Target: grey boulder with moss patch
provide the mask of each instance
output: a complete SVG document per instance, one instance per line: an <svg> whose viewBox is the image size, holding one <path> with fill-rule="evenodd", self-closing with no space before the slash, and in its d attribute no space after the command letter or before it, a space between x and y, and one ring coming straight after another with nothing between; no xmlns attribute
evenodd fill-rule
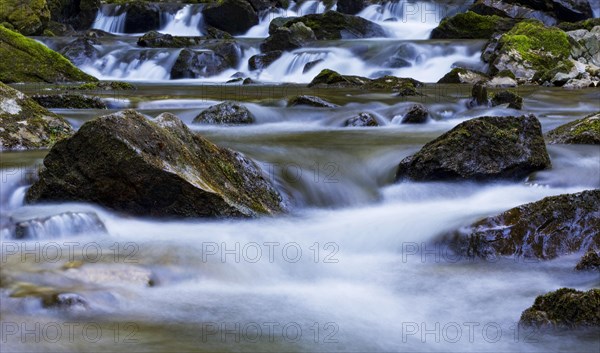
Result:
<svg viewBox="0 0 600 353"><path fill-rule="evenodd" d="M546 135L549 143L554 144L585 144L600 145L600 112L599 112L563 125L553 130L549 131Z"/></svg>
<svg viewBox="0 0 600 353"><path fill-rule="evenodd" d="M40 173L40 178L27 192L26 199L27 203L77 201L89 202L133 215L153 217L243 217L279 214L286 210L280 194L263 176L259 168L254 162L237 152L218 147L204 138L191 132L180 119L171 114L163 113L152 122L132 109L97 118L85 123L73 137L57 143L44 160L45 169Z"/></svg>
<svg viewBox="0 0 600 353"><path fill-rule="evenodd" d="M600 249L600 210L598 206L600 202L600 190L589 190L578 193L554 196L545 198L539 201L519 206L506 211L499 215L486 218L460 230L444 236L450 247L460 255L492 259L502 256L511 256L549 260L564 255Z"/></svg>
<svg viewBox="0 0 600 353"><path fill-rule="evenodd" d="M482 117L465 121L436 139L428 143L417 153L401 161L396 176L398 180L405 179L421 181L448 180L474 180L479 181L505 179L521 179L533 172L547 168L551 165L541 130L541 124L534 115L516 117Z"/></svg>
<svg viewBox="0 0 600 353"><path fill-rule="evenodd" d="M57 141L72 135L73 132L70 124L63 118L53 113L42 107L33 100L21 92L10 87L0 82L0 150L10 150L39 149L48 148Z"/></svg>

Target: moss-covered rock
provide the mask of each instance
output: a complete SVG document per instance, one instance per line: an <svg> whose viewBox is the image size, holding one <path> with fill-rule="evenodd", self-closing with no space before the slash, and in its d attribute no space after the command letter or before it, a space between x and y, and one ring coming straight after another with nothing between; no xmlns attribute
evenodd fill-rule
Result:
<svg viewBox="0 0 600 353"><path fill-rule="evenodd" d="M489 106L489 100L488 95L487 86L485 81L479 81L473 85L471 93L472 98L467 104L468 107L471 108L479 106Z"/></svg>
<svg viewBox="0 0 600 353"><path fill-rule="evenodd" d="M573 121L548 132L546 136L549 144L585 144L600 145L600 112L597 113L592 114L584 118Z"/></svg>
<svg viewBox="0 0 600 353"><path fill-rule="evenodd" d="M600 249L600 210L598 206L600 202L600 190L590 190L579 193L559 195L545 198L539 201L515 207L499 215L486 218L445 237L453 249L458 253L465 256L474 256L486 259L493 259L499 256L514 256L527 258L552 259L562 255Z"/></svg>
<svg viewBox="0 0 600 353"><path fill-rule="evenodd" d="M401 95L409 96L419 95L417 88L423 87L423 83L410 78L401 78L393 76L385 76L375 79L371 79L359 76L347 75L342 75L333 70L323 69L308 85L308 87L356 87L372 90L380 90L397 92Z"/></svg>
<svg viewBox="0 0 600 353"><path fill-rule="evenodd" d="M571 46L567 34L558 28L552 27L545 27L542 23L537 21L528 20L519 23L512 29L501 37L495 52L490 58L490 70L493 75L504 70L510 70L519 81L530 81L537 77L543 77L548 72L554 69L559 65L563 65L567 73L574 65L569 61Z"/></svg>
<svg viewBox="0 0 600 353"><path fill-rule="evenodd" d="M514 19L500 17L495 15L491 16L483 16L471 11L443 19L438 26L431 33L430 38L435 39L487 39L497 32L505 32L511 29L515 24Z"/></svg>
<svg viewBox="0 0 600 353"><path fill-rule="evenodd" d="M302 95L298 95L300 96L295 96L288 99L287 107L302 105L315 107L332 108L337 107L337 105L324 100L321 98L314 96Z"/></svg>
<svg viewBox="0 0 600 353"><path fill-rule="evenodd" d="M521 179L533 172L550 167L550 161L541 131L541 126L535 115L516 117L484 117L472 119L464 122L427 144L417 153L401 161L396 176L397 180L407 179L423 181L444 180L470 180Z"/></svg>
<svg viewBox="0 0 600 353"><path fill-rule="evenodd" d="M0 149L5 150L39 149L51 147L55 142L72 135L73 131L69 123L64 119L40 106L33 100L22 93L0 82Z"/></svg>
<svg viewBox="0 0 600 353"><path fill-rule="evenodd" d="M550 329L567 329L591 327L600 327L600 289L592 289L586 292L579 291L571 288L562 288L552 292L538 296L535 300L533 306L525 310L522 314L520 320L520 324L527 327L532 326L539 328Z"/></svg>
<svg viewBox="0 0 600 353"><path fill-rule="evenodd" d="M263 176L258 166L240 153L218 147L202 137L193 133L174 115L166 113L151 121L132 109L94 119L85 123L72 138L61 141L54 146L44 160L45 169L40 173L40 178L27 192L26 199L28 203L59 201L77 201L90 202L130 214L151 217L244 217L285 212L280 194Z"/></svg>
<svg viewBox="0 0 600 353"><path fill-rule="evenodd" d="M137 45L141 47L166 48L180 48L192 46L197 45L202 41L203 37L189 37L173 36L169 34L165 34L154 31L149 31L139 38L138 37Z"/></svg>
<svg viewBox="0 0 600 353"><path fill-rule="evenodd" d="M107 109L106 104L99 98L76 94L52 94L48 95L34 95L30 97L44 108L77 109Z"/></svg>
<svg viewBox="0 0 600 353"><path fill-rule="evenodd" d="M366 112L362 112L348 119L344 122L344 126L349 127L375 127L380 125L374 115Z"/></svg>
<svg viewBox="0 0 600 353"><path fill-rule="evenodd" d="M583 29L590 31L596 26L600 26L600 18L592 18L594 19L589 19L581 21L575 22L563 22L558 25L558 29L559 28L566 32L571 31Z"/></svg>
<svg viewBox="0 0 600 353"><path fill-rule="evenodd" d="M328 11L322 14L313 14L281 20L281 27L289 28L295 24L301 22L312 30L318 40L329 40L361 38L386 37L386 33L382 27L377 24L357 16L343 14L335 11ZM274 27L273 31L277 31L277 27Z"/></svg>
<svg viewBox="0 0 600 353"><path fill-rule="evenodd" d="M211 106L196 116L193 120L193 124L223 124L227 125L238 124L250 124L254 122L254 117L250 111L245 106L233 102L228 101Z"/></svg>
<svg viewBox="0 0 600 353"><path fill-rule="evenodd" d="M511 91L501 91L493 94L491 100L492 106L496 106L504 104L508 104L508 108L514 109L521 110L523 106L523 98L517 94Z"/></svg>
<svg viewBox="0 0 600 353"><path fill-rule="evenodd" d="M437 82L440 83L463 83L474 84L480 81L490 79L487 75L481 72L477 71L470 70L462 68L454 68Z"/></svg>
<svg viewBox="0 0 600 353"><path fill-rule="evenodd" d="M108 91L112 90L116 91L131 90L136 90L137 88L132 84L127 82L115 81L99 81L93 82L86 83L79 85L66 87L67 89L97 91L95 90L104 91Z"/></svg>
<svg viewBox="0 0 600 353"><path fill-rule="evenodd" d="M24 35L38 35L42 34L50 19L50 12L46 3L46 0L2 0L2 4L0 6L0 23L5 22L10 23L13 29Z"/></svg>
<svg viewBox="0 0 600 353"><path fill-rule="evenodd" d="M586 253L580 260L577 264L575 268L576 271L595 271L600 272L600 252L591 250Z"/></svg>
<svg viewBox="0 0 600 353"><path fill-rule="evenodd" d="M76 67L64 57L32 39L25 37L2 26L0 26L0 65L0 81L5 83L24 82L46 82L53 83L57 82L78 81L88 82L91 81L97 81L97 79L83 72Z"/></svg>

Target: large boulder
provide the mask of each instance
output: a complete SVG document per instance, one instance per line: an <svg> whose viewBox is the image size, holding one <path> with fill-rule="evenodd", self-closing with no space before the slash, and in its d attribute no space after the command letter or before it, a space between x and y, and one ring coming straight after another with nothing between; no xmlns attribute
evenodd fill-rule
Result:
<svg viewBox="0 0 600 353"><path fill-rule="evenodd" d="M173 36L169 34L165 34L155 31L149 31L139 38L138 37L137 45L141 47L162 48L180 48L198 45L202 41L203 37L195 37Z"/></svg>
<svg viewBox="0 0 600 353"><path fill-rule="evenodd" d="M58 141L69 136L73 133L71 126L65 119L47 110L39 105L33 100L21 92L14 89L0 82L0 150L15 150L48 148Z"/></svg>
<svg viewBox="0 0 600 353"><path fill-rule="evenodd" d="M535 327L538 329L566 329L600 327L600 289L591 289L586 292L579 291L571 288L562 288L555 291L537 297L532 307L528 308L522 313L519 324L528 327Z"/></svg>
<svg viewBox="0 0 600 353"><path fill-rule="evenodd" d="M490 73L494 75L506 69L512 73L519 82L539 81L544 82L546 77L553 77L557 70L568 72L572 69L573 63L569 60L571 49L568 35L560 29L553 27L546 27L538 21L528 20L519 23L508 32L501 36L496 46L488 59L490 66Z"/></svg>
<svg viewBox="0 0 600 353"><path fill-rule="evenodd" d="M50 11L52 20L60 23L73 26L76 30L85 30L91 27L95 19L101 4L101 0L46 0Z"/></svg>
<svg viewBox="0 0 600 353"><path fill-rule="evenodd" d="M472 256L488 259L493 259L499 256L511 256L540 259L553 259L562 255L600 249L600 190L590 190L577 193L554 196L545 198L539 201L515 207L499 215L486 218L451 234L446 237L451 247L459 254L465 256Z"/></svg>
<svg viewBox="0 0 600 353"><path fill-rule="evenodd" d="M422 181L445 180L485 180L506 179L519 180L533 172L547 168L551 165L542 134L540 123L534 115L516 117L484 117L472 119L464 122L427 144L417 153L401 161L396 176L397 180L406 179Z"/></svg>
<svg viewBox="0 0 600 353"><path fill-rule="evenodd" d="M268 181L264 179L258 166L240 153L218 147L202 137L191 132L176 116L166 113L151 121L135 111L128 110L94 119L85 123L73 137L57 143L43 161L45 168L40 174L39 179L27 192L26 199L27 203L70 201L92 202L119 211L135 215L154 217L238 217L280 213L284 211L281 196Z"/></svg>
<svg viewBox="0 0 600 353"><path fill-rule="evenodd" d="M501 17L495 15L491 16L483 16L469 10L468 12L445 18L439 24L431 33L430 37L433 39L487 39L497 32L505 32L511 29L516 24L513 19Z"/></svg>
<svg viewBox="0 0 600 353"><path fill-rule="evenodd" d="M377 24L357 16L343 14L335 11L328 11L322 14L313 14L297 17L284 19L277 23L279 26L270 27L270 34L283 27L289 28L296 23L301 22L312 30L318 40L354 39L361 38L386 37L386 33L382 27Z"/></svg>
<svg viewBox="0 0 600 353"><path fill-rule="evenodd" d="M46 82L53 83L58 82L77 81L90 82L97 81L97 79L83 72L76 67L64 57L48 48L42 44L32 39L25 37L18 33L11 31L0 25L0 69L0 81L5 83L26 82Z"/></svg>
<svg viewBox="0 0 600 353"><path fill-rule="evenodd" d="M235 124L249 124L254 122L254 117L250 111L243 105L228 101L211 106L196 116L193 120L193 124L224 124L228 125Z"/></svg>
<svg viewBox="0 0 600 353"><path fill-rule="evenodd" d="M570 122L548 132L546 136L547 136L548 143L555 144L583 144L600 145L600 112L599 112L580 119Z"/></svg>
<svg viewBox="0 0 600 353"><path fill-rule="evenodd" d="M205 23L209 25L234 35L245 33L253 26L259 23L259 19L256 11L248 1L244 0L223 0L214 2L204 7L202 11Z"/></svg>
<svg viewBox="0 0 600 353"><path fill-rule="evenodd" d="M30 97L44 108L53 109L107 109L106 103L96 96L91 96L67 93L68 94L37 94Z"/></svg>
<svg viewBox="0 0 600 353"><path fill-rule="evenodd" d="M337 3L337 11L341 13L347 14L354 15L358 13L364 9L366 5L366 1L364 0L338 0Z"/></svg>
<svg viewBox="0 0 600 353"><path fill-rule="evenodd" d="M287 27L279 27L260 45L261 51L266 52L283 51L297 49L317 39L312 29L308 27L302 22L297 22Z"/></svg>
<svg viewBox="0 0 600 353"><path fill-rule="evenodd" d="M161 7L156 3L150 3L142 1L134 1L132 2L125 2L120 8L117 15L120 15L126 13L124 24L124 33L144 33L149 31L158 29L160 26Z"/></svg>
<svg viewBox="0 0 600 353"><path fill-rule="evenodd" d="M2 0L2 4L0 6L0 23L6 22L10 24L15 30L24 35L38 35L42 34L50 19L50 10L49 10L45 0Z"/></svg>
<svg viewBox="0 0 600 353"><path fill-rule="evenodd" d="M401 121L402 124L421 124L426 123L429 116L429 112L426 107L421 104L416 104L411 107L403 117Z"/></svg>

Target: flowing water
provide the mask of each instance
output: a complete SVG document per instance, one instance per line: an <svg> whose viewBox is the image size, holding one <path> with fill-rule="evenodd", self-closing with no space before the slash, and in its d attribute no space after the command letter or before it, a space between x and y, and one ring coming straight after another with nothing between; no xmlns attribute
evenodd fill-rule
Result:
<svg viewBox="0 0 600 353"><path fill-rule="evenodd" d="M139 87L134 92L102 94L111 110L56 110L77 128L92 117L131 107L153 118L166 110L179 116L189 127L220 146L235 149L256 160L290 205L290 215L249 220L160 220L125 216L90 204L25 205L24 196L40 167L45 151L0 153L0 206L2 351L152 351L245 352L280 351L359 352L543 352L598 351L597 330L554 335L516 327L522 310L532 305L536 296L565 286L585 290L600 285L597 274L572 272L581 253L541 263L512 257L489 262L457 257L437 242L440 235L510 208L548 196L600 187L600 149L596 146L548 145L553 167L515 183L393 183L397 163L429 141L467 119L489 115L504 116L533 113L540 119L544 132L600 109L600 90L567 91L559 88L519 87L517 92L525 98L523 112L501 106L466 109L470 86L426 84L422 97L401 97L352 89L307 89L305 84L323 68L371 77L390 74L434 82L458 64L484 69L479 57L483 41L434 41L425 39L435 23L424 21L411 28L412 6L436 5L424 2L404 2L370 6L359 15L401 30L396 38L323 42L287 53L262 72L249 73L245 60L259 51L257 38L266 36L265 18L241 39L240 67L203 79L170 80L170 70L180 49L137 49L133 35L102 39L100 58L81 67L102 79L127 79ZM201 110L227 99L242 101L257 119L251 126L217 127L192 125L192 120ZM184 6L163 17L161 32L198 35L203 25L197 6ZM285 108L286 97L298 94L314 94L341 106L335 109L303 107ZM95 26L118 34L124 29L118 9L104 5ZM424 125L400 125L400 120L414 102L425 104L432 115ZM343 128L345 119L360 112L371 112L382 126L375 128ZM55 293L73 294L70 308L47 308L39 298ZM261 80L263 84L246 86L221 84L238 70ZM323 3L307 2L286 9L297 14L324 12ZM25 93L34 93L40 86L20 86ZM325 60L303 73L306 63ZM44 40L50 46L61 46L60 39ZM395 67L400 58L410 66Z"/></svg>

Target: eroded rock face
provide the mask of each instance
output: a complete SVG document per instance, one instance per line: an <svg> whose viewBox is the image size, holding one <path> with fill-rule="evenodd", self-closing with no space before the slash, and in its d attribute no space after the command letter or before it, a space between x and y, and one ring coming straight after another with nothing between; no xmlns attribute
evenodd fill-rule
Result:
<svg viewBox="0 0 600 353"><path fill-rule="evenodd" d="M496 15L484 16L474 12L469 11L454 16L443 19L438 26L431 33L430 37L433 39L489 39L494 33L501 32L505 32L511 29L516 24L513 19L502 17Z"/></svg>
<svg viewBox="0 0 600 353"><path fill-rule="evenodd" d="M494 258L500 256L514 256L541 259L552 259L562 255L600 249L600 190L590 190L577 193L554 196L545 198L539 201L513 208L497 216L489 217L447 236L446 239L454 250L461 255L485 258Z"/></svg>
<svg viewBox="0 0 600 353"><path fill-rule="evenodd" d="M133 110L128 110L100 117L85 123L73 137L56 144L44 160L45 169L40 173L40 178L27 192L26 199L28 203L63 201L79 201L95 203L119 211L135 215L154 217L238 217L277 214L285 210L280 194L262 175L258 166L240 153L218 147L198 135L192 133L176 116L166 113L151 121Z"/></svg>
<svg viewBox="0 0 600 353"><path fill-rule="evenodd" d="M550 167L550 161L541 131L541 126L535 115L516 117L482 117L465 121L436 139L428 143L416 154L408 157L401 161L396 176L397 180L405 179L421 181L446 180L473 180L482 181L486 180L509 179L516 180L524 178L532 172Z"/></svg>
<svg viewBox="0 0 600 353"><path fill-rule="evenodd" d="M537 297L533 305L522 313L520 320L520 325L549 329L568 329L600 326L600 289L592 289L586 292L579 291L571 288L563 288Z"/></svg>
<svg viewBox="0 0 600 353"><path fill-rule="evenodd" d="M587 144L600 145L600 112L592 114L582 119L579 119L561 126L553 130L549 131L546 135L549 143L556 144Z"/></svg>
<svg viewBox="0 0 600 353"><path fill-rule="evenodd" d="M193 119L193 124L224 124L228 125L235 124L249 124L254 122L254 117L250 111L243 105L227 101L219 104L214 105L203 111Z"/></svg>
<svg viewBox="0 0 600 353"><path fill-rule="evenodd" d="M69 136L73 133L71 126L66 120L42 107L33 100L21 92L14 89L0 82L0 150L16 150L48 148L58 141Z"/></svg>

